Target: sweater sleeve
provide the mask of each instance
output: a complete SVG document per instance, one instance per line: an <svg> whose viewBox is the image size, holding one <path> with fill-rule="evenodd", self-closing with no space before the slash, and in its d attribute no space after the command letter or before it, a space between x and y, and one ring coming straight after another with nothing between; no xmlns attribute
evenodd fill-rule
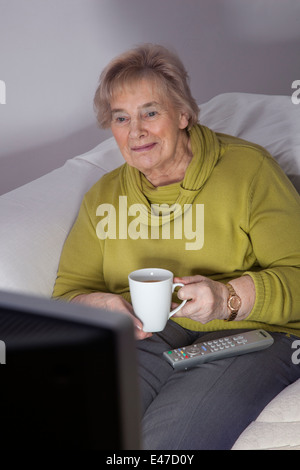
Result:
<svg viewBox="0 0 300 470"><path fill-rule="evenodd" d="M280 168L275 160L266 155L257 174L253 180L249 197L248 217L249 223L249 234L257 260L257 265L255 269L244 273L250 275L254 282L256 290L256 299L254 307L247 320L261 322L276 325L294 325L300 321L300 198L297 192Z"/></svg>
<svg viewBox="0 0 300 470"><path fill-rule="evenodd" d="M105 292L105 283L103 275L103 259L101 245L97 236L95 228L89 213L88 204L85 196L81 205L78 216L66 240L62 251L56 280L52 296L55 298L61 298L68 301L80 294L83 294L100 291Z"/></svg>

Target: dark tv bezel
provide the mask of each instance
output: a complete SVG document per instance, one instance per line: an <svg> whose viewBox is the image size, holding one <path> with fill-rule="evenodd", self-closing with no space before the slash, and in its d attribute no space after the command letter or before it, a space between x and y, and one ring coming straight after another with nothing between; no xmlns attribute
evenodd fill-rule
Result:
<svg viewBox="0 0 300 470"><path fill-rule="evenodd" d="M125 450L140 449L140 414L137 369L136 346L132 321L126 315L66 302L23 294L0 291L0 340L4 341L6 349L6 367L1 369L0 379L1 401L6 413L2 414L0 439L2 448L29 448L30 442L36 450L38 441L41 447L52 449L69 447L79 449L112 450ZM72 397L76 405L71 408L79 419L69 430L78 425L72 442L57 439L68 418L62 409L57 426L57 435L54 440L49 436L40 442L41 429L35 429L31 421L31 407L35 407L34 396L35 390L42 385L47 394L48 387L44 388L49 376L45 370L54 363L57 371L57 361L68 366L72 365L73 374L79 374L81 394L90 387L92 393L88 404L86 396L80 395L80 390L72 390ZM45 419L41 419L42 426L51 410L57 410L50 398L46 396L40 412L45 414ZM62 408L58 395L54 396L58 409ZM61 383L69 381L63 373L59 378ZM98 364L102 365L105 374L98 374ZM72 361L73 357L80 358L76 368ZM89 408L88 418L85 414L85 406ZM105 404L100 395L105 392ZM18 383L18 376L22 376L22 381ZM8 410L14 410L17 404L18 411L14 412ZM115 388L110 391L113 382ZM101 361L94 365L94 360Z"/></svg>

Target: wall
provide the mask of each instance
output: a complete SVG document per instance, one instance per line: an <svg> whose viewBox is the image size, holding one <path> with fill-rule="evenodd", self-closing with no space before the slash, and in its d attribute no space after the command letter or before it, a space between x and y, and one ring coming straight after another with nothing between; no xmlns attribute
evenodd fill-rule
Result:
<svg viewBox="0 0 300 470"><path fill-rule="evenodd" d="M173 47L178 52L189 71L192 91L199 102L203 102L220 93L234 91L291 95L291 82L299 78L300 4L298 0L133 0L0 0L0 79L5 85L5 104L0 104L0 194L32 180L61 165L69 158L89 150L111 134L97 128L92 102L99 75L102 69L113 56L140 42L154 42Z"/></svg>

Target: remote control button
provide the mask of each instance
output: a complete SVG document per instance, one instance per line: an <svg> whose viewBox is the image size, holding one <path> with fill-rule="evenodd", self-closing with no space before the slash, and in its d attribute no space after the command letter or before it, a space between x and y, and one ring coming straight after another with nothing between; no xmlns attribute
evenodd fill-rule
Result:
<svg viewBox="0 0 300 470"><path fill-rule="evenodd" d="M232 338L236 341L239 340L244 339L242 335L238 335L240 336L238 336Z"/></svg>
<svg viewBox="0 0 300 470"><path fill-rule="evenodd" d="M189 356L194 356L200 353L200 350L198 346L191 346L188 351ZM202 349L205 350L206 350L205 346L202 345Z"/></svg>

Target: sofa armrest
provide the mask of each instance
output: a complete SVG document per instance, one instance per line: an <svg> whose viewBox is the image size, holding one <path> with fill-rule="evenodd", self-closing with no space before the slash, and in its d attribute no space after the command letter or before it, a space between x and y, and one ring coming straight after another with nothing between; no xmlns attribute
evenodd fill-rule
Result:
<svg viewBox="0 0 300 470"><path fill-rule="evenodd" d="M50 297L54 284L61 251L66 237L77 215L84 194L102 175L123 163L123 159L113 139L108 139L91 151L67 161L64 166L53 171L32 182L1 196L0 201L0 289L3 290Z"/></svg>

